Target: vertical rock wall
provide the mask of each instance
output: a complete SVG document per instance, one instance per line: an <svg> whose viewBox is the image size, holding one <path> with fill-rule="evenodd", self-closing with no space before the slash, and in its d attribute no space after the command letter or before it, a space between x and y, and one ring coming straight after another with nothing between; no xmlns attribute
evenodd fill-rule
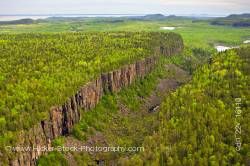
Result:
<svg viewBox="0 0 250 166"><path fill-rule="evenodd" d="M78 123L81 118L81 114L80 110L83 109L87 111L95 107L98 103L103 95L108 92L118 92L121 88L130 85L137 78L142 78L151 71L152 71L157 61L158 56L151 56L142 60L135 62L137 63L127 65L117 70L102 74L100 77L93 81L80 88L79 90L75 95L70 97L64 104L60 106L56 106L51 108L49 114L49 119L42 121L27 132L20 133L20 140L18 144L20 147L51 148L51 141L59 136L63 136L68 134L72 131L74 124ZM16 152L12 152L16 155L10 157L9 161L9 165L18 166L33 166L40 155L47 153L41 149L34 149L32 150L27 150ZM182 50L182 46L174 48L168 49L161 47L156 50L159 53L167 55L172 55Z"/></svg>

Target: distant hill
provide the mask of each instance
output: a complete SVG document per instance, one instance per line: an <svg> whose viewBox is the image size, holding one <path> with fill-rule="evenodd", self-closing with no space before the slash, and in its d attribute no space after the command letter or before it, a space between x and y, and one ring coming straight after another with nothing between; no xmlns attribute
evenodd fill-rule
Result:
<svg viewBox="0 0 250 166"><path fill-rule="evenodd" d="M88 20L92 20L96 22L100 22L114 24L123 22L131 20L132 21L158 21L171 20L190 19L197 19L195 18L182 16L178 16L172 15L166 16L162 14L148 14L150 15L138 16L126 16L116 17L112 16L108 17L91 17L85 16L73 17L59 16L47 17L49 18L35 20L29 19L23 19L11 21L0 21L0 25L9 25L28 24L38 23L55 22L82 22Z"/></svg>
<svg viewBox="0 0 250 166"><path fill-rule="evenodd" d="M164 19L167 17L161 14L151 14L149 15L142 16L143 19L150 19L148 20L154 19L158 19L156 20L160 19Z"/></svg>
<svg viewBox="0 0 250 166"><path fill-rule="evenodd" d="M20 20L6 21L0 21L0 25L9 25L24 24L31 24L35 22L34 20L30 19L20 19Z"/></svg>
<svg viewBox="0 0 250 166"><path fill-rule="evenodd" d="M178 16L174 15L170 15L166 16L161 14L149 14L151 15L139 16L135 16L127 17L128 19L133 20L143 20L141 21L145 20L148 21L146 20L150 21L155 20L161 20L159 21L163 20L167 20L172 19L170 20L183 19L187 19L190 17Z"/></svg>
<svg viewBox="0 0 250 166"><path fill-rule="evenodd" d="M188 17L177 16L173 15L166 16L161 14L148 14L150 15L140 16L130 16L112 17L113 16L107 17L50 17L45 19L37 20L37 22L45 22L66 21L84 21L87 19L91 19L96 21L97 22L114 23L118 23L130 20L135 21L152 21L156 20L160 21L170 19L187 19Z"/></svg>
<svg viewBox="0 0 250 166"><path fill-rule="evenodd" d="M238 15L235 14L231 15L230 15L226 17L213 19L210 23L213 25L224 25L236 27L250 27L250 14L242 14Z"/></svg>
<svg viewBox="0 0 250 166"><path fill-rule="evenodd" d="M39 22L46 21L44 22L49 21L81 21L87 18L88 17L66 17L56 16L52 16L54 17L49 17L44 19L40 19Z"/></svg>
<svg viewBox="0 0 250 166"><path fill-rule="evenodd" d="M250 17L250 13L247 13L243 14L239 14L241 15L233 14L226 17L227 18L238 18L236 19L242 18L249 19Z"/></svg>

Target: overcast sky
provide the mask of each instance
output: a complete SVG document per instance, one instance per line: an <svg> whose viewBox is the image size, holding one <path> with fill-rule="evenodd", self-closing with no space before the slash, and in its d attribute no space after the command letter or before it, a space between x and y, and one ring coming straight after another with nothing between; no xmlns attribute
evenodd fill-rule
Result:
<svg viewBox="0 0 250 166"><path fill-rule="evenodd" d="M0 0L0 14L150 14L154 13L171 14L198 14L221 15L225 15L233 13L250 13L250 0Z"/></svg>

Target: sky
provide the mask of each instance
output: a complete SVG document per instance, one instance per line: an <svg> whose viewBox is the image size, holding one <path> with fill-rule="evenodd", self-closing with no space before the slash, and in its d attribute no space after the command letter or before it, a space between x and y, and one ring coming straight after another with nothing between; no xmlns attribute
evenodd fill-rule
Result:
<svg viewBox="0 0 250 166"><path fill-rule="evenodd" d="M242 13L250 13L250 0L0 0L0 15L25 14L154 14L159 13L167 15L171 14L180 15L191 15L193 14L198 15L202 14L215 15L224 15Z"/></svg>

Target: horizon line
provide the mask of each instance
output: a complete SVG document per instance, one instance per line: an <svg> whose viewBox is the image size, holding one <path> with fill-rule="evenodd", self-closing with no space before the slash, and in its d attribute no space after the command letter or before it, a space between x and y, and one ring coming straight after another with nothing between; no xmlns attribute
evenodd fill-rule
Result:
<svg viewBox="0 0 250 166"><path fill-rule="evenodd" d="M0 14L0 16L43 16L64 15L73 15L71 16L78 15L115 15L134 16L139 15L137 16L153 15L160 14L165 16L169 16L173 15L178 16L225 16L233 14L235 14L235 13L223 14L217 14L199 13L200 14L196 13L184 14L178 13L174 14L170 14L164 13L166 14L158 13L127 13L129 14L121 13L88 13L90 14L84 13L55 13L37 14L30 14L26 13L24 14ZM248 14L243 12L244 13L237 13L238 14Z"/></svg>

